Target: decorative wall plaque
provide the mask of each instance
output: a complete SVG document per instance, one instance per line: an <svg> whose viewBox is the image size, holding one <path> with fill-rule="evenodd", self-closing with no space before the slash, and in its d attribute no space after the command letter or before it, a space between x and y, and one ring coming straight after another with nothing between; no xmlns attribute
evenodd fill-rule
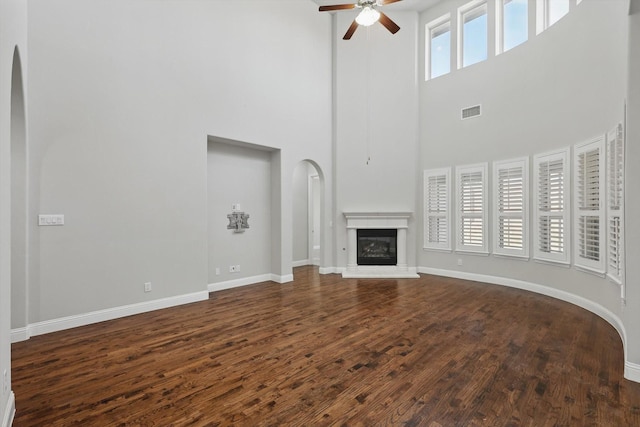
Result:
<svg viewBox="0 0 640 427"><path fill-rule="evenodd" d="M246 229L250 228L248 222L250 215L243 212L233 212L227 215L229 222L227 229L232 229L236 233L242 233Z"/></svg>

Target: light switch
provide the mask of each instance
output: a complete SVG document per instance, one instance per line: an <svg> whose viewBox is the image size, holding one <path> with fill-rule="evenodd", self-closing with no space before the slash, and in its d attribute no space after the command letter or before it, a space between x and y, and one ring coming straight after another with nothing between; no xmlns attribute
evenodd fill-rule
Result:
<svg viewBox="0 0 640 427"><path fill-rule="evenodd" d="M49 215L38 215L38 226L60 226L64 225L64 215L58 214L53 215L47 214Z"/></svg>

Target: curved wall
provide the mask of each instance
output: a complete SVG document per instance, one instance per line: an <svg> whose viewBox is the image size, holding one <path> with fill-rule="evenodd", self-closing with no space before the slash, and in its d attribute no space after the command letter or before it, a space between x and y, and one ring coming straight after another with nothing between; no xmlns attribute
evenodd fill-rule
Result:
<svg viewBox="0 0 640 427"><path fill-rule="evenodd" d="M553 26L518 47L480 63L422 83L420 93L420 153L422 169L426 169L489 162L489 189L491 184L492 162L525 156L531 159L536 154L573 145L602 135L624 119L625 103L627 91L628 1L604 1L585 0ZM619 330L627 351L633 338L626 335L623 319L627 318L619 286L606 279L571 268L542 264L531 259L521 260L443 252L424 251L419 244L418 263L422 271L481 280L533 290L576 303L604 317ZM467 1L447 2L422 14L420 27L448 12L455 16L457 8ZM478 104L482 104L482 117L460 121L460 109ZM489 191L489 225L492 217L491 201L492 192ZM533 190L530 168L530 195ZM491 225L488 238L491 243Z"/></svg>

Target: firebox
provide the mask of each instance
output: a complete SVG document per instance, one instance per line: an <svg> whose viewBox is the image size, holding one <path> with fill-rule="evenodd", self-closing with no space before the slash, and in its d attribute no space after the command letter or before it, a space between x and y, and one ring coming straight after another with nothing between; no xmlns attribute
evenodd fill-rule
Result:
<svg viewBox="0 0 640 427"><path fill-rule="evenodd" d="M357 265L397 265L397 229L357 229Z"/></svg>

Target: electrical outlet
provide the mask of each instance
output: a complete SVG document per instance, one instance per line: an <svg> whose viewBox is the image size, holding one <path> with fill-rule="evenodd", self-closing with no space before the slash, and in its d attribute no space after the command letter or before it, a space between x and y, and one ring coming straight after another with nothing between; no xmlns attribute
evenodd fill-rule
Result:
<svg viewBox="0 0 640 427"><path fill-rule="evenodd" d="M240 272L240 265L236 265L235 268L235 272Z"/></svg>
<svg viewBox="0 0 640 427"><path fill-rule="evenodd" d="M232 273L236 272L236 267L235 265L231 265L230 267L229 265L229 272Z"/></svg>
<svg viewBox="0 0 640 427"><path fill-rule="evenodd" d="M9 384L8 371L5 369L3 373L3 390L5 394L8 393L9 389Z"/></svg>
<svg viewBox="0 0 640 427"><path fill-rule="evenodd" d="M152 290L152 283L150 282L146 282L144 285L144 292L151 292Z"/></svg>
<svg viewBox="0 0 640 427"><path fill-rule="evenodd" d="M457 261L457 265L460 266L464 265L463 264L463 263L462 259L458 259Z"/></svg>
<svg viewBox="0 0 640 427"><path fill-rule="evenodd" d="M216 267L215 269L215 273L216 275L220 275L220 268Z"/></svg>

